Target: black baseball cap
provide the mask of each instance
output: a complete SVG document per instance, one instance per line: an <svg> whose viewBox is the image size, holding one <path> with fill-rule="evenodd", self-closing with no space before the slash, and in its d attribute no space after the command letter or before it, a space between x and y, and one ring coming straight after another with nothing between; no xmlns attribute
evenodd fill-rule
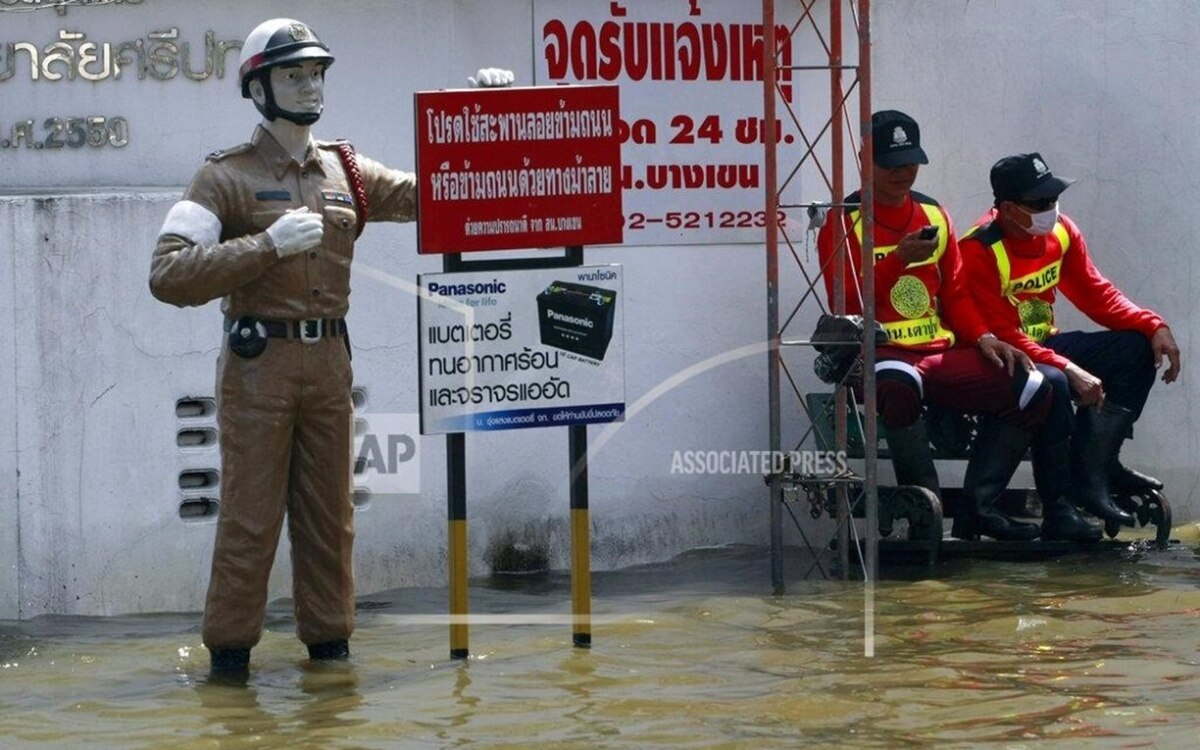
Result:
<svg viewBox="0 0 1200 750"><path fill-rule="evenodd" d="M916 121L902 112L894 110L877 111L872 117L873 161L878 167L893 168L913 164L927 164L929 160L920 145L920 130Z"/></svg>
<svg viewBox="0 0 1200 750"><path fill-rule="evenodd" d="M990 178L994 196L997 200L1016 200L1023 197L1040 198L1055 198L1074 182L1074 179L1055 176L1050 170L1038 152L1003 157L991 167Z"/></svg>

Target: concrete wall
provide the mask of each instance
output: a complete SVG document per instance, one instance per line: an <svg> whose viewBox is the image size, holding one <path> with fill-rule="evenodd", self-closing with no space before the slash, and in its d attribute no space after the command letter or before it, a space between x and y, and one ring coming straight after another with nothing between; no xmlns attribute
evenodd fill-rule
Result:
<svg viewBox="0 0 1200 750"><path fill-rule="evenodd" d="M1200 200L1200 185L1195 178L1200 152L1192 124L1200 120L1200 102L1188 94L1200 84L1200 71L1193 65L1200 26L1200 5L1184 0L1149 0L1137 3L1102 0L926 0L922 2L873 2L874 108L899 108L919 120L931 164L923 168L916 187L946 203L961 234L992 204L987 172L994 160L1011 153L1039 151L1055 173L1079 179L1062 197L1061 206L1083 229L1096 265L1135 301L1165 316L1184 354L1184 374L1175 385L1156 385L1133 440L1122 453L1134 464L1166 480L1177 521L1200 515L1198 450L1200 417L1195 405L1195 289L1200 278L1191 243L1190 209ZM1058 307L1067 326L1097 328L1065 303Z"/></svg>
<svg viewBox="0 0 1200 750"><path fill-rule="evenodd" d="M0 261L0 351L14 356L5 357L7 363L0 367L0 617L10 617L19 611L18 599L20 536L20 512L17 485L17 436L16 389L18 380L15 341L16 334L15 317L17 305L15 275L16 253L8 252ZM13 248L17 246L16 225L10 222L0 223L0 247Z"/></svg>

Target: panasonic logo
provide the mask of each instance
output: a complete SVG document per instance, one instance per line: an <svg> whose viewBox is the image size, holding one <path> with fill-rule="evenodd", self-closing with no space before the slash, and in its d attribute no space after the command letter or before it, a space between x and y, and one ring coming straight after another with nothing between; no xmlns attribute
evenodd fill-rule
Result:
<svg viewBox="0 0 1200 750"><path fill-rule="evenodd" d="M507 283L494 279L489 282L454 284L440 284L432 281L427 284L427 290L430 295L456 296L466 296L480 294L502 294L506 292Z"/></svg>
<svg viewBox="0 0 1200 750"><path fill-rule="evenodd" d="M548 319L558 322L567 323L588 328L594 328L594 322L590 319L579 317L560 314L553 310L546 310Z"/></svg>

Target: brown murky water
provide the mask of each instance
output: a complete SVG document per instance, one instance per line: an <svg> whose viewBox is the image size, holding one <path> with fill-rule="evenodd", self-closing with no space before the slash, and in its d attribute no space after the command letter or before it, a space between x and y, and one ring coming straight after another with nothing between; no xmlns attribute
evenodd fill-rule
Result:
<svg viewBox="0 0 1200 750"><path fill-rule="evenodd" d="M7 748L529 748L999 747L1193 748L1200 737L1200 562L1194 542L1162 551L1139 550L1038 562L960 562L944 567L936 580L884 581L876 585L875 657L864 657L862 582L791 582L787 595L771 596L766 551L746 548L697 551L667 564L594 576L595 645L589 652L571 648L569 624L548 622L569 613L569 582L565 576L472 585L472 612L503 616L471 627L471 660L449 662L443 592L408 589L362 602L352 663L319 667L308 664L292 634L286 601L273 608L268 632L253 658L253 674L245 688L210 684L196 614L103 619L47 618L25 623L0 623L0 746ZM510 624L530 614L539 624Z"/></svg>

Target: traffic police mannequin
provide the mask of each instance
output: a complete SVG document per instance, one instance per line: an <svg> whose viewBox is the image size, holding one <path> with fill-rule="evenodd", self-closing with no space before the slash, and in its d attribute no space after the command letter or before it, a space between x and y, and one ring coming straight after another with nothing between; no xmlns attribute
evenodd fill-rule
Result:
<svg viewBox="0 0 1200 750"><path fill-rule="evenodd" d="M1061 368L1080 404L1071 441L1069 464L1060 473L1069 482L1075 502L1111 523L1133 525L1134 517L1111 500L1110 490L1133 494L1162 488L1162 482L1122 466L1117 455L1143 408L1164 356L1169 364L1161 379L1172 383L1180 372L1180 352L1162 316L1134 304L1095 268L1089 256L1086 241L1074 221L1059 212L1058 197L1074 181L1054 175L1038 152L1002 157L989 172L995 204L961 241L964 267L973 299L991 330L1041 364ZM1054 304L1058 291L1095 322L1109 330L1094 332L1060 332L1054 324Z"/></svg>
<svg viewBox="0 0 1200 750"><path fill-rule="evenodd" d="M245 675L251 649L261 637L269 576L285 514L290 538L297 634L313 659L346 659L354 620L352 470L352 375L345 321L354 244L362 221L413 221L416 210L416 177L339 149L340 143L313 140L309 129L323 113L325 74L335 58L307 25L291 19L271 19L254 28L243 45L240 78L242 96L251 99L263 117L250 142L210 155L164 221L152 262L149 286L157 299L180 306L199 305L220 297L228 341L217 362L217 398L222 464L220 508L202 631L215 673ZM477 74L479 85L510 85L512 72L486 68Z"/></svg>

